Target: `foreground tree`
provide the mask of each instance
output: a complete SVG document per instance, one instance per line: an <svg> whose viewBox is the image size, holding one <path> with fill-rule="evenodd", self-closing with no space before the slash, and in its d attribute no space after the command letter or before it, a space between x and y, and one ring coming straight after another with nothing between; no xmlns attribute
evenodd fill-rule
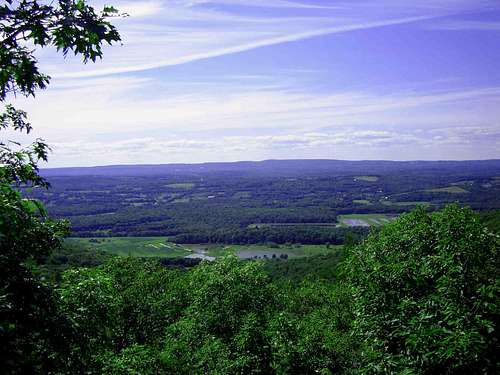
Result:
<svg viewBox="0 0 500 375"><path fill-rule="evenodd" d="M15 131L29 133L32 129L25 112L14 108L7 100L15 95L35 96L36 90L46 88L50 81L50 76L40 72L35 54L37 48L52 46L65 55L69 52L82 56L84 63L101 58L103 42L109 44L121 40L117 30L106 18L119 15L115 8L107 6L99 14L83 0L40 1L36 0L7 0L0 7L0 100L5 106L0 116L0 131L11 128ZM46 161L49 148L43 140L38 140L26 148L21 148L20 144L0 138L0 182L9 185L13 183L31 184L37 186L47 186L46 182L37 174L37 162L41 160Z"/></svg>
<svg viewBox="0 0 500 375"><path fill-rule="evenodd" d="M345 265L354 302L354 332L362 343L360 372L364 373L465 374L494 374L500 370L498 325L500 317L500 267L499 238L483 227L471 210L453 205L430 215L421 208L403 216L370 236L363 245L356 248L351 252Z"/></svg>
<svg viewBox="0 0 500 375"><path fill-rule="evenodd" d="M59 245L60 239L68 231L65 222L56 222L49 219L42 205L38 202L23 197L20 191L28 187L48 187L48 183L38 174L38 162L47 160L49 146L40 139L26 147L1 137L0 142L0 342L2 349L0 356L2 373L46 373L72 365L69 355L65 350L71 335L71 325L55 308L51 290L41 283L32 271L34 265ZM40 72L34 54L37 47L54 46L64 54L70 51L83 56L84 62L93 61L102 56L102 43L119 41L119 34L105 18L117 14L115 8L107 7L99 14L83 0L38 1L34 0L5 0L0 7L0 102L5 105L0 116L0 133L9 129L28 134L32 129L25 112L14 108L7 100L14 95L34 96L37 89L45 89L51 78Z"/></svg>
<svg viewBox="0 0 500 375"><path fill-rule="evenodd" d="M4 101L9 93L19 93L23 95L35 95L36 89L45 89L51 77L39 71L37 60L34 55L35 50L32 46L39 47L54 46L65 55L69 52L82 55L84 62L93 61L102 57L102 44L106 42L110 44L119 41L120 37L116 29L106 18L118 15L117 9L109 6L104 7L103 11L98 13L84 0L68 0L50 1L28 0L6 0L4 5L0 5L0 71L0 100Z"/></svg>
<svg viewBox="0 0 500 375"><path fill-rule="evenodd" d="M20 193L5 184L0 184L0 337L2 349L0 355L2 370L8 373L31 373L35 371L43 372L55 367L63 367L65 360L55 353L64 353L66 335L70 334L65 320L58 313L50 290L38 281L32 272L32 265L47 256L50 251L58 246L59 239L66 231L65 222L56 222L43 218L36 214L38 207L30 201L21 198Z"/></svg>

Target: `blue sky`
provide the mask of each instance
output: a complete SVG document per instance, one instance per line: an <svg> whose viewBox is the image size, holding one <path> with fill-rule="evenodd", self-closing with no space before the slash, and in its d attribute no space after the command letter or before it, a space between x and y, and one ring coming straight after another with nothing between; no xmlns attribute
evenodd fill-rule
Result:
<svg viewBox="0 0 500 375"><path fill-rule="evenodd" d="M500 158L500 2L496 0L372 0L368 1L304 0L151 0L113 3L131 16L115 22L123 36L123 44L107 48L102 62L83 66L78 58L63 58L50 49L40 51L39 58L42 66L53 78L51 86L34 100L17 99L17 105L27 110L36 129L35 135L45 138L55 148L49 166L78 166L89 165L254 160L281 158L383 159L404 160ZM89 1L99 7L103 5L97 1Z"/></svg>

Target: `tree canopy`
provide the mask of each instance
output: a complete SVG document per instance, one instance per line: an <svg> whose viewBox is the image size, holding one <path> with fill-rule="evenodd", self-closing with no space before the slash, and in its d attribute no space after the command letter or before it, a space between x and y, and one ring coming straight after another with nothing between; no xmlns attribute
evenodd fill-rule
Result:
<svg viewBox="0 0 500 375"><path fill-rule="evenodd" d="M500 242L498 236L488 231L470 209L452 205L430 215L421 208L415 210L371 235L362 246L353 249L344 266L354 303L354 331L364 345L361 355L364 373L494 373L500 369L498 324L500 317Z"/></svg>
<svg viewBox="0 0 500 375"><path fill-rule="evenodd" d="M51 289L33 273L35 266L59 246L61 238L67 233L67 224L63 221L54 221L49 219L41 202L23 197L20 187L37 186L47 187L48 183L38 173L38 162L47 160L49 147L41 138L27 146L1 138L0 143L0 334L2 371L9 373L43 373L71 371L72 362L67 351L75 326L59 311ZM84 62L93 61L102 56L102 44L120 41L118 32L106 19L118 13L113 7L106 7L99 14L83 0L38 1L34 0L6 0L0 7L0 102L5 103L0 119L0 133L9 128L20 133L30 133L32 126L28 121L26 113L5 102L13 95L34 96L36 91L47 87L50 77L39 70L35 52L38 47L53 46L65 55L70 51L82 56Z"/></svg>

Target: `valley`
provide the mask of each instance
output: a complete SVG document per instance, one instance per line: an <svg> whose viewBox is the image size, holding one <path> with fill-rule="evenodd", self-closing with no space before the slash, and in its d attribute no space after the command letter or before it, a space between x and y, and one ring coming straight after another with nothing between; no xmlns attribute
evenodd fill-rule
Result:
<svg viewBox="0 0 500 375"><path fill-rule="evenodd" d="M29 194L43 201L54 217L70 219L73 240L113 254L152 257L176 258L204 256L213 257L241 252L248 257L282 255L297 257L324 253L326 245L339 246L348 241L360 241L371 229L380 227L417 206L433 211L454 202L469 206L476 211L488 211L500 208L500 161L430 162L346 161L324 160L271 160L260 162L219 163L173 165L49 169L41 171L51 183L51 190L36 190ZM191 249L207 247L207 254L193 254ZM297 250L296 246L318 246L316 250Z"/></svg>

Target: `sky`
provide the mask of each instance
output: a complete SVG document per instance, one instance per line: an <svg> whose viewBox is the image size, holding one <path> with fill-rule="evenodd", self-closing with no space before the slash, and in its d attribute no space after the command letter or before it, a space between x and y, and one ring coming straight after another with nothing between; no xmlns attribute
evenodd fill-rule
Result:
<svg viewBox="0 0 500 375"><path fill-rule="evenodd" d="M49 88L38 93L35 99L15 98L14 104L28 112L35 129L33 136L44 138L53 148L48 167L77 166L308 158L363 160L452 160L500 158L500 0L136 0L127 2L118 0L111 3L130 16L113 21L122 35L122 44L106 47L102 61L84 65L79 57L64 58L49 47L38 52L41 69L53 77ZM104 4L99 1L88 1L99 9Z"/></svg>

